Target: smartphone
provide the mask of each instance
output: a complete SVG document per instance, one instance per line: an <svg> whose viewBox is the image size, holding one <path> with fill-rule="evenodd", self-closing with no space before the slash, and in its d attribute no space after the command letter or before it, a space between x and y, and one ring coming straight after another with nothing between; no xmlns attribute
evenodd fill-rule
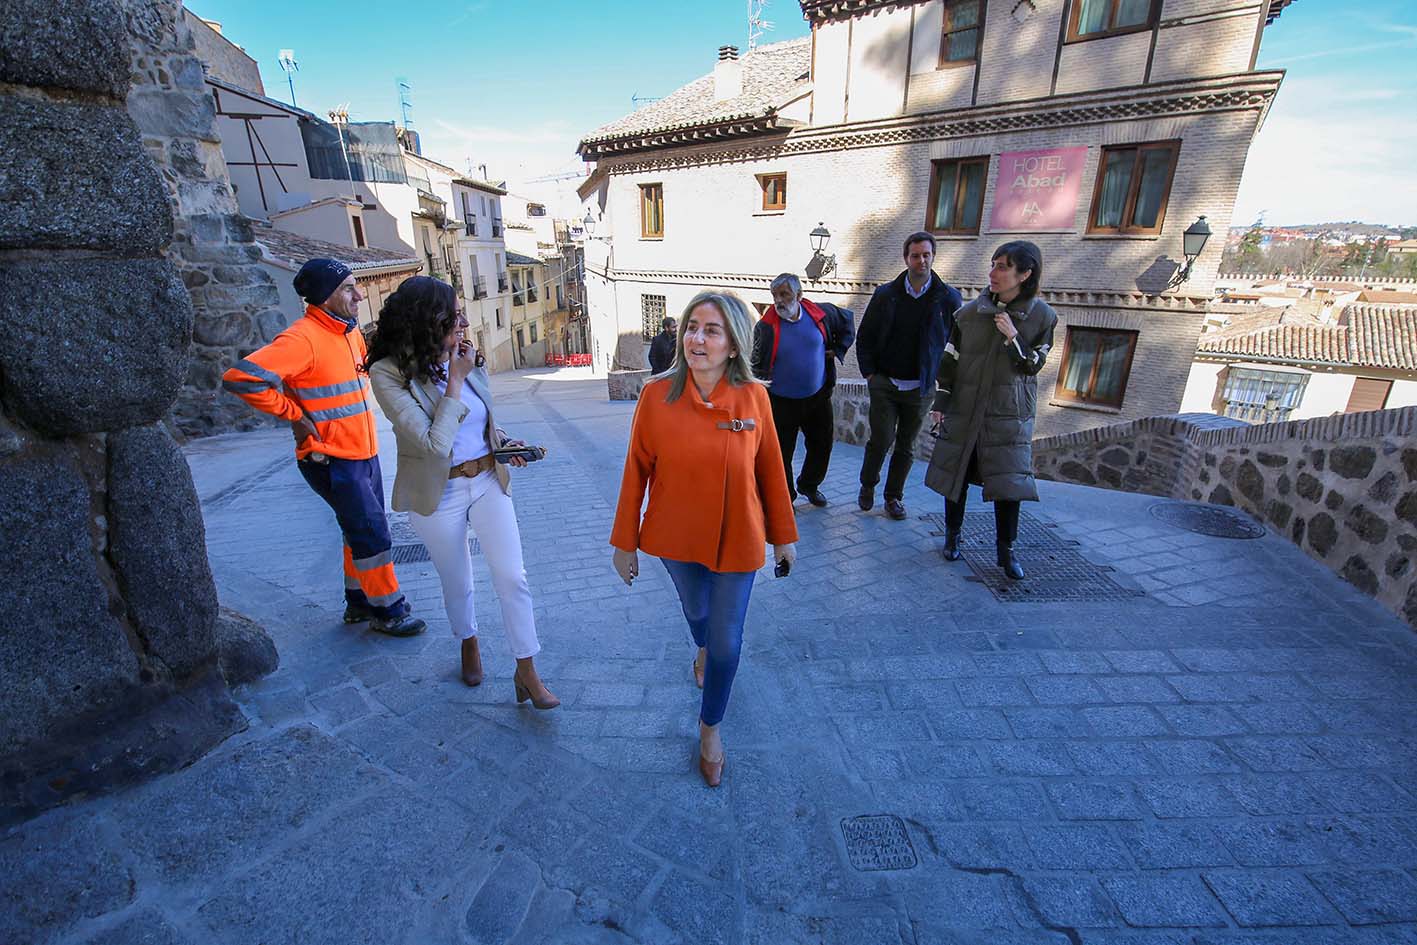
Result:
<svg viewBox="0 0 1417 945"><path fill-rule="evenodd" d="M787 559L783 559L778 561L775 567L774 572L775 577L780 578L788 576L791 569L791 562Z"/></svg>
<svg viewBox="0 0 1417 945"><path fill-rule="evenodd" d="M530 463L544 459L545 453L542 448L533 446L524 446L522 447L511 447L494 450L494 457L498 463L506 463L513 458L521 458Z"/></svg>

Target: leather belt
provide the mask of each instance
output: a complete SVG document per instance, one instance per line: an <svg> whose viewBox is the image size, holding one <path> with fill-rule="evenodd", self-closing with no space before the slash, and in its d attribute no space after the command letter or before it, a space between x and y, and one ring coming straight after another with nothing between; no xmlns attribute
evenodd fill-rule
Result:
<svg viewBox="0 0 1417 945"><path fill-rule="evenodd" d="M755 418L736 419L736 418L729 421L719 422L716 425L717 429L738 432L746 430L754 430L756 427Z"/></svg>
<svg viewBox="0 0 1417 945"><path fill-rule="evenodd" d="M495 457L490 454L483 457L458 464L449 468L449 479L461 477L472 478L495 467L496 463Z"/></svg>

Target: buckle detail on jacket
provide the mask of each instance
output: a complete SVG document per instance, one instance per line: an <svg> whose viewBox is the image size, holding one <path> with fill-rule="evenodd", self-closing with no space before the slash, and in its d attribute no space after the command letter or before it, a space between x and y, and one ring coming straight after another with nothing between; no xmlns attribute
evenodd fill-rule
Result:
<svg viewBox="0 0 1417 945"><path fill-rule="evenodd" d="M756 426L755 418L749 418L741 419L735 418L729 421L717 422L716 427L722 430L730 430L734 432L741 432L747 430L754 430Z"/></svg>

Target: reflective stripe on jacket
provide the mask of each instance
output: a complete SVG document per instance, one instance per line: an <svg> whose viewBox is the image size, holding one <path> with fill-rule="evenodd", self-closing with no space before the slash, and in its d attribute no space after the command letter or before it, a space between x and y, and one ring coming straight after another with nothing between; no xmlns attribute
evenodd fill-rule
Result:
<svg viewBox="0 0 1417 945"><path fill-rule="evenodd" d="M367 352L362 332L316 306L307 306L304 316L278 335L271 343L236 362L223 376L223 387L259 410L293 422L306 415L316 426L320 440L306 439L296 444L297 460L316 452L343 459L367 459L377 455L377 441L368 379L357 371Z"/></svg>

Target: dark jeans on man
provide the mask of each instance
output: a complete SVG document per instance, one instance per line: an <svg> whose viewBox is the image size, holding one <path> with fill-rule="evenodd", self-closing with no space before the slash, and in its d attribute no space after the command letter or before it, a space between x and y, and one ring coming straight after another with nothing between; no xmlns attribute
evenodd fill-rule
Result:
<svg viewBox="0 0 1417 945"><path fill-rule="evenodd" d="M905 482L914 461L914 444L933 396L933 390L926 392L921 389L902 391L888 378L878 372L868 380L870 433L860 475L861 485L873 487L879 482L881 469L887 452L892 452L884 490L884 499L902 499Z"/></svg>
<svg viewBox="0 0 1417 945"><path fill-rule="evenodd" d="M790 494L795 498L798 492L812 492L819 488L827 472L834 439L834 415L831 397L834 385L825 383L818 392L806 398L785 398L769 393L774 423L777 432ZM805 455L800 476L794 480L793 459L799 430L805 440Z"/></svg>
<svg viewBox="0 0 1417 945"><path fill-rule="evenodd" d="M1021 503L1016 500L993 500L996 534L996 542L1012 544L1017 538ZM946 498L945 503L947 528L951 530L959 530L963 524L970 482L979 480L977 453L972 454L966 474L966 482L957 503Z"/></svg>

